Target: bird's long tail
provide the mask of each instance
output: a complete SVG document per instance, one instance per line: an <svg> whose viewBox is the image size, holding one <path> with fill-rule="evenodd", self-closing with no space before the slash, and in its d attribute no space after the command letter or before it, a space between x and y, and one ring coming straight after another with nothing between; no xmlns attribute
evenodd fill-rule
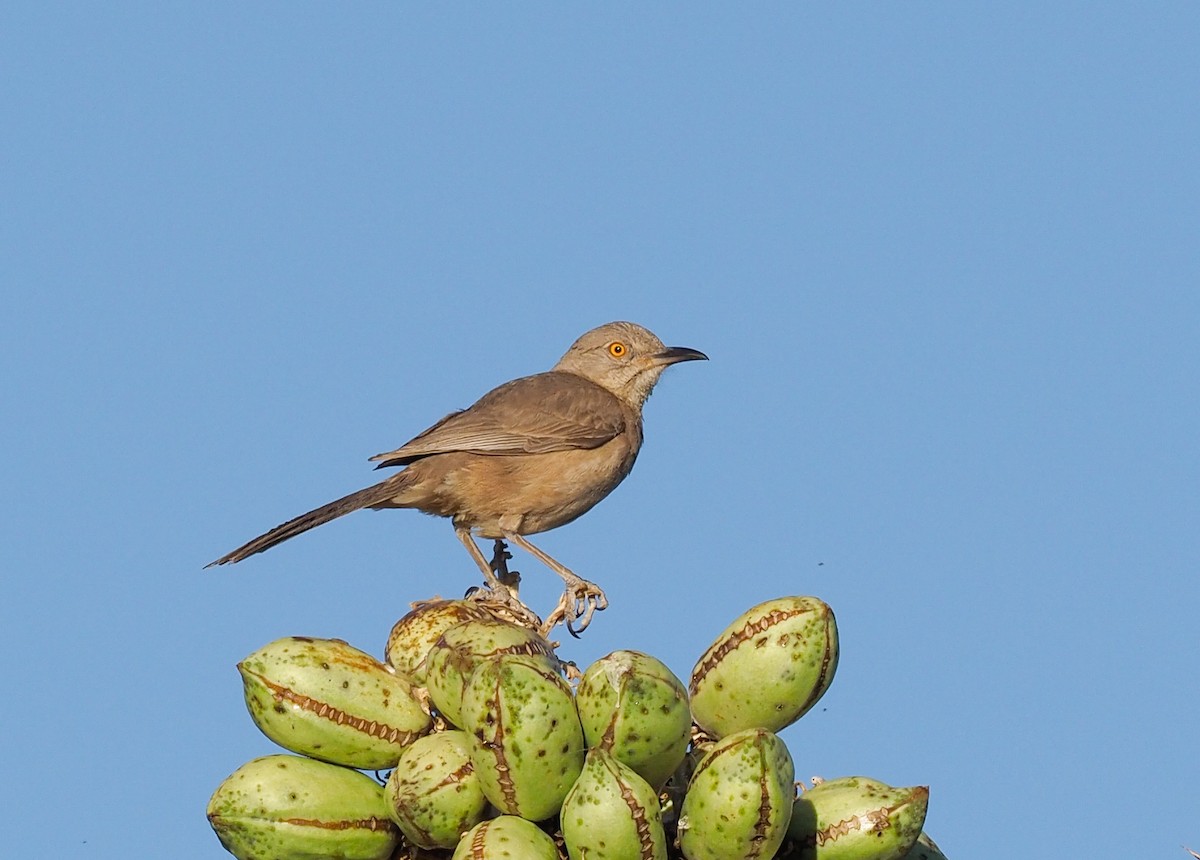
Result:
<svg viewBox="0 0 1200 860"><path fill-rule="evenodd" d="M407 478L406 472L400 472L377 484L355 492L292 519L255 538L224 556L210 563L206 567L235 563L278 544L313 528L357 510L379 504L394 498L402 490Z"/></svg>

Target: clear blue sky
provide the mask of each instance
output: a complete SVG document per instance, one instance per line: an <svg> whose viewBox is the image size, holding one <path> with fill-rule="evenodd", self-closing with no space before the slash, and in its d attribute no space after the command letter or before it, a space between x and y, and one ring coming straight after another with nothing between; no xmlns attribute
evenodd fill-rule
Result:
<svg viewBox="0 0 1200 860"><path fill-rule="evenodd" d="M1193 3L608 5L191 4L13 4L0 10L0 211L4 597L0 617L7 656L0 716L6 751L0 793L6 857L224 857L202 814L210 791L244 760L274 751L245 715L235 661L286 634L340 637L376 654L411 599L461 593L476 573L447 523L406 511L354 514L235 567L201 571L202 565L276 523L376 479L365 458L396 446L505 379L548 368L580 332L611 319L632 319L713 359L670 370L646 409L647 442L631 478L587 517L541 538L544 549L607 588L612 605L564 655L583 665L617 647L650 651L684 677L712 638L740 611L770 596L815 593L835 607L842 635L842 666L821 706L784 734L802 777L856 774L932 788L927 828L952 858L1185 856L1181 844L1200 848L1200 623L1200 397L1200 7ZM529 597L544 609L556 595L554 577L520 554Z"/></svg>

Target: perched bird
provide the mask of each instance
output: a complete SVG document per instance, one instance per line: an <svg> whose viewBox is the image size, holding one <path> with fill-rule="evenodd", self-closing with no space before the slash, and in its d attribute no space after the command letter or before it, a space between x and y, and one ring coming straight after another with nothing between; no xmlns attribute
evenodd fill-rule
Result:
<svg viewBox="0 0 1200 860"><path fill-rule="evenodd" d="M542 628L547 632L563 619L572 635L585 629L595 611L606 607L607 600L601 588L577 575L529 542L525 537L567 524L591 509L630 473L642 443L642 407L666 367L680 362L707 359L705 354L686 347L667 348L652 332L631 322L612 322L581 335L550 371L516 379L491 390L467 410L455 411L396 450L370 457L382 467L405 467L384 480L283 523L207 566L238 562L312 528L359 509L410 508L451 519L457 535L479 567L489 588L500 600L517 601L475 543L474 536L517 544L556 572L566 582L565 594Z"/></svg>

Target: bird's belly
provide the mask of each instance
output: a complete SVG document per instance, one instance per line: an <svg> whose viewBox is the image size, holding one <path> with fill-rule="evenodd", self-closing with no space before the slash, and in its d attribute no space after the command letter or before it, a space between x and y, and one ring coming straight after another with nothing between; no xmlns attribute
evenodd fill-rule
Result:
<svg viewBox="0 0 1200 860"><path fill-rule="evenodd" d="M568 523L585 513L606 496L628 475L637 452L620 439L591 450L573 450L534 455L508 456L468 455L470 459L446 475L447 489L456 499L455 524L469 526L482 538L500 538L505 530L527 535L546 531Z"/></svg>

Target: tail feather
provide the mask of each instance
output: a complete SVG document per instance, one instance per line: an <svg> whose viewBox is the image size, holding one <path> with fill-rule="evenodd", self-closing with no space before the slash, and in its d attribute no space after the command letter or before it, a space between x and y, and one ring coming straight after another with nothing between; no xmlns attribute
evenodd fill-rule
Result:
<svg viewBox="0 0 1200 860"><path fill-rule="evenodd" d="M306 531L357 510L375 505L393 498L401 488L406 473L401 472L380 483L355 492L292 519L255 538L224 556L210 563L206 567L235 563L274 546Z"/></svg>

